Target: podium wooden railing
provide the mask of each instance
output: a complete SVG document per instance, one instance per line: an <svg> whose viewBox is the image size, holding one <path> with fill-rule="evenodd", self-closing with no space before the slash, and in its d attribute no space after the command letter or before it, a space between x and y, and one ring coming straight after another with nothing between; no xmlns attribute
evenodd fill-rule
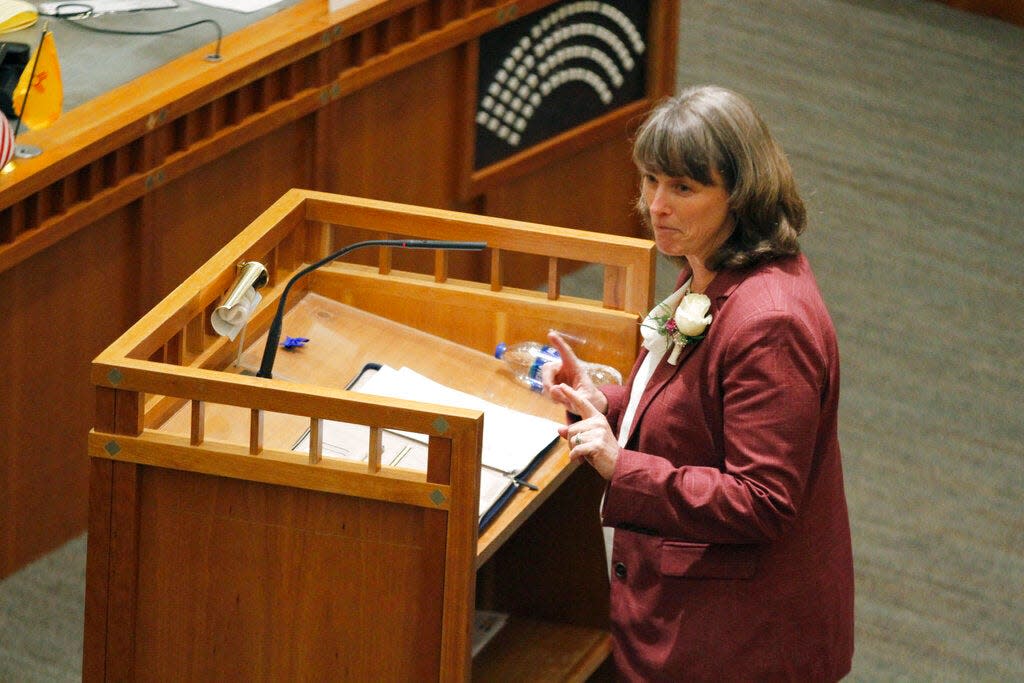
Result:
<svg viewBox="0 0 1024 683"><path fill-rule="evenodd" d="M590 470L570 465L564 445L555 445L534 475L540 490L518 494L481 535L477 528L483 415L474 411L372 397L341 388L363 362L374 360L438 372L457 388L559 420L558 407L515 384L490 351L500 339L539 338L552 326L586 338L585 356L626 370L638 348L638 318L651 304L654 250L648 241L298 190L284 196L93 361L97 416L89 441L91 480L84 676L85 680L233 678L383 680L460 680L509 676L528 653L537 680L585 677L607 656L607 578L596 510L602 484ZM487 241L492 265L486 283L450 278L447 269L458 254L437 253L430 275L402 269L402 254L383 248L373 264L334 263L299 281L289 296L288 324L318 331L307 355L282 354L274 380L250 376L241 369L255 366L284 283L301 268L366 233L391 237ZM549 259L554 274L563 255L604 267L602 300L563 296L554 276L546 293L504 286L501 262L511 252ZM247 331L250 347L211 334L207 321L234 278L239 262L264 262L271 278ZM292 450L296 430L317 432L324 419L368 426L369 465L323 457L314 437L305 453ZM390 468L373 457L384 429L427 434L429 462L425 473ZM470 626L475 606L512 613L510 624L475 660L470 660ZM555 547L558 568L537 549ZM572 562L574 575L566 582L562 562Z"/></svg>

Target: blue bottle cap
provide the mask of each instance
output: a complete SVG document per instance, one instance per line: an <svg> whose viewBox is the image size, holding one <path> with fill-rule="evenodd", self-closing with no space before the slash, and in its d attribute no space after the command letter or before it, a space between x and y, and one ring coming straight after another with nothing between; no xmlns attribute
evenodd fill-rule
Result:
<svg viewBox="0 0 1024 683"><path fill-rule="evenodd" d="M496 347L494 354L495 358L502 358L505 353L507 349L507 344L504 342L500 342Z"/></svg>

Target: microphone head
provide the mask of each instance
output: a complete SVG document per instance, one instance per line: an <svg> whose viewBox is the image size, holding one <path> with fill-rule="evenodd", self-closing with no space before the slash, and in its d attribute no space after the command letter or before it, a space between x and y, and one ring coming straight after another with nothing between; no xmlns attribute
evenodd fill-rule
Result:
<svg viewBox="0 0 1024 683"><path fill-rule="evenodd" d="M415 239L408 240L398 240L399 244L394 245L406 248L423 249L456 250L481 250L487 247L487 242L456 241Z"/></svg>

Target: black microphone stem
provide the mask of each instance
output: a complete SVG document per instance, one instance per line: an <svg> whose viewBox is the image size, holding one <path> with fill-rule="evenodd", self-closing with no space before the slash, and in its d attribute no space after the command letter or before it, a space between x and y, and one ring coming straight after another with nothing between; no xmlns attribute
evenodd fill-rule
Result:
<svg viewBox="0 0 1024 683"><path fill-rule="evenodd" d="M257 377L272 378L272 370L276 357L277 347L279 345L287 295L294 284L301 278L309 273L354 250L365 247L376 246L421 249L456 250L483 250L486 246L486 242L470 242L427 240L367 240L347 246L302 269L287 282L282 292L275 315L269 329L266 344Z"/></svg>

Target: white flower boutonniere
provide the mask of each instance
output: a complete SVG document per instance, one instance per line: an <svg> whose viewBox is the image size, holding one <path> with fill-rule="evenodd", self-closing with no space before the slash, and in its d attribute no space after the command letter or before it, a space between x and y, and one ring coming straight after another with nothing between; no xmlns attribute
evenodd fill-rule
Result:
<svg viewBox="0 0 1024 683"><path fill-rule="evenodd" d="M652 313L648 318L649 322L654 323L656 332L674 345L667 361L674 366L678 361L679 354L686 345L695 343L703 339L712 320L712 316L708 314L711 304L710 300L706 295L698 293L689 293L684 296L672 315L660 315ZM659 306L668 311L664 303Z"/></svg>

